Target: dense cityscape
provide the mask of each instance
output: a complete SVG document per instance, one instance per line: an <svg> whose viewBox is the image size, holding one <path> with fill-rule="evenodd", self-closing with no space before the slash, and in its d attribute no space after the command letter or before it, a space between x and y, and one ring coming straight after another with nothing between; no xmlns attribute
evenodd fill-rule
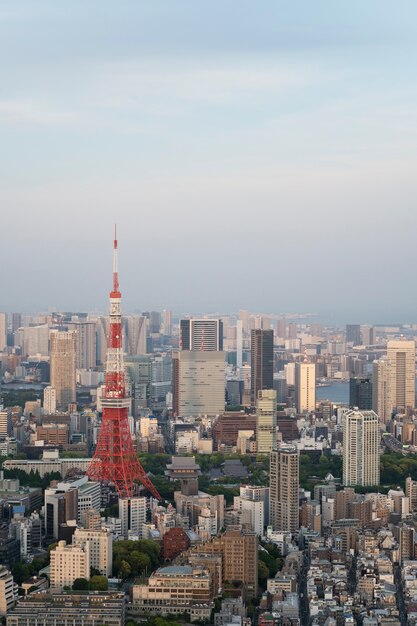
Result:
<svg viewBox="0 0 417 626"><path fill-rule="evenodd" d="M414 531L417 506L416 325L327 327L299 314L263 314L240 310L237 314L188 316L165 310L122 315L118 268L118 242L115 234L109 316L77 312L54 312L47 314L0 313L1 374L0 448L2 465L0 484L0 610L8 626L67 624L115 624L213 623L217 626L235 625L414 624L417 620L417 544ZM344 401L332 399L338 388L348 394Z"/></svg>

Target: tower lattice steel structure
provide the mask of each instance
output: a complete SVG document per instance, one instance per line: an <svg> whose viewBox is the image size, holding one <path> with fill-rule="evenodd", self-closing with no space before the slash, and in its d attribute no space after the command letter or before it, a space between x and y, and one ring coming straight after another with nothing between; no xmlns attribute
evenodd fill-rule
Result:
<svg viewBox="0 0 417 626"><path fill-rule="evenodd" d="M110 308L108 342L104 396L102 401L103 411L101 427L96 450L87 472L91 480L104 481L114 484L120 497L132 497L134 489L134 481L138 480L160 501L160 495L146 474L138 459L134 449L128 421L128 413L130 406L130 399L126 392L126 388L122 340L121 301L118 278L118 242L115 228L113 267L113 288L110 294Z"/></svg>

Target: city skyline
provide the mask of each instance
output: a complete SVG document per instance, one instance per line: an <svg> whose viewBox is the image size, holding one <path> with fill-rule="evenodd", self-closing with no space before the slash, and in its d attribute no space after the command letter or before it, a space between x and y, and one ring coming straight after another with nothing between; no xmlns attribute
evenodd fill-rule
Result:
<svg viewBox="0 0 417 626"><path fill-rule="evenodd" d="M414 57L416 45L412 26L417 8L409 1L395 14L388 4L351 2L348 9L325 1L296 7L285 3L212 2L204 7L179 0L159 3L128 2L114 8L97 3L57 3L4 2L0 10L1 50L8 61L1 70L0 127L3 139L1 203L4 238L1 254L4 277L2 310L83 309L104 309L104 267L108 266L107 237L116 216L123 253L121 260L126 311L141 307L195 312L209 310L309 310L333 319L378 323L390 320L413 321L417 304L404 295L415 262L414 227L416 98ZM401 255L393 252L393 235L401 239Z"/></svg>

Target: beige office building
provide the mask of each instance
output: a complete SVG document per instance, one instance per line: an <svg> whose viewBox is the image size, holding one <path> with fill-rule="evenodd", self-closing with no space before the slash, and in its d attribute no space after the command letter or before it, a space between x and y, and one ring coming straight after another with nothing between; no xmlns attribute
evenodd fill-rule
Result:
<svg viewBox="0 0 417 626"><path fill-rule="evenodd" d="M296 409L298 413L310 412L315 410L316 398L316 385L315 364L313 363L304 362L295 364L295 397Z"/></svg>
<svg viewBox="0 0 417 626"><path fill-rule="evenodd" d="M416 377L415 366L416 356L415 341L399 340L388 341L387 346L388 376L388 380L387 391L388 395L387 402L387 410L391 411L396 410L404 411L408 408L414 409L415 405L415 381Z"/></svg>
<svg viewBox="0 0 417 626"><path fill-rule="evenodd" d="M65 541L59 541L57 547L50 552L50 584L51 588L57 588L61 589L65 586L72 587L74 581L78 578L90 579L90 547L88 542L83 546L77 544L67 545Z"/></svg>
<svg viewBox="0 0 417 626"><path fill-rule="evenodd" d="M108 529L98 530L90 530L77 528L74 533L73 538L73 543L84 547L87 543L89 544L90 558L90 566L98 570L103 575L108 577L111 576L112 570L112 560L113 556L112 547L112 534Z"/></svg>
<svg viewBox="0 0 417 626"><path fill-rule="evenodd" d="M387 424L391 417L391 411L387 407L388 393L387 395L388 375L387 373L388 369L388 363L386 359L380 359L373 362L372 391L372 410L378 415L380 422Z"/></svg>
<svg viewBox="0 0 417 626"><path fill-rule="evenodd" d="M68 408L68 404L76 401L76 331L58 331L54 330L50 332L51 362L51 386L55 388L56 392L56 399L57 407L65 410Z"/></svg>
<svg viewBox="0 0 417 626"><path fill-rule="evenodd" d="M270 461L270 522L274 531L294 532L298 530L299 526L299 452L295 446L283 445L271 452Z"/></svg>
<svg viewBox="0 0 417 626"><path fill-rule="evenodd" d="M56 396L56 392L55 388L51 386L47 386L44 390L43 402L43 406L44 414L49 415L56 413L57 407Z"/></svg>
<svg viewBox="0 0 417 626"><path fill-rule="evenodd" d="M259 390L256 406L256 431L257 453L270 453L276 446L277 412L277 406L276 391L272 389L268 390Z"/></svg>
<svg viewBox="0 0 417 626"><path fill-rule="evenodd" d="M378 417L374 411L368 411L350 410L343 414L343 484L346 486L353 486L357 485L366 486L375 486L379 485L380 478L379 469L379 451L380 437Z"/></svg>

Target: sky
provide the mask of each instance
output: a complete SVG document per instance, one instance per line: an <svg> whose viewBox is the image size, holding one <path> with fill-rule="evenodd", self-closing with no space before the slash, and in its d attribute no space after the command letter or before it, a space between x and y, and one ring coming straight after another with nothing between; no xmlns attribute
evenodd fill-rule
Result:
<svg viewBox="0 0 417 626"><path fill-rule="evenodd" d="M417 188L417 2L405 0L399 4L382 0L262 0L117 0L1 0L0 15L0 310L32 312L42 310L105 310L111 281L113 224L117 221L120 255L120 279L124 311L170 308L178 312L231 312L241 309L266 312L313 312L326 319L368 323L417 321L416 260Z"/></svg>

